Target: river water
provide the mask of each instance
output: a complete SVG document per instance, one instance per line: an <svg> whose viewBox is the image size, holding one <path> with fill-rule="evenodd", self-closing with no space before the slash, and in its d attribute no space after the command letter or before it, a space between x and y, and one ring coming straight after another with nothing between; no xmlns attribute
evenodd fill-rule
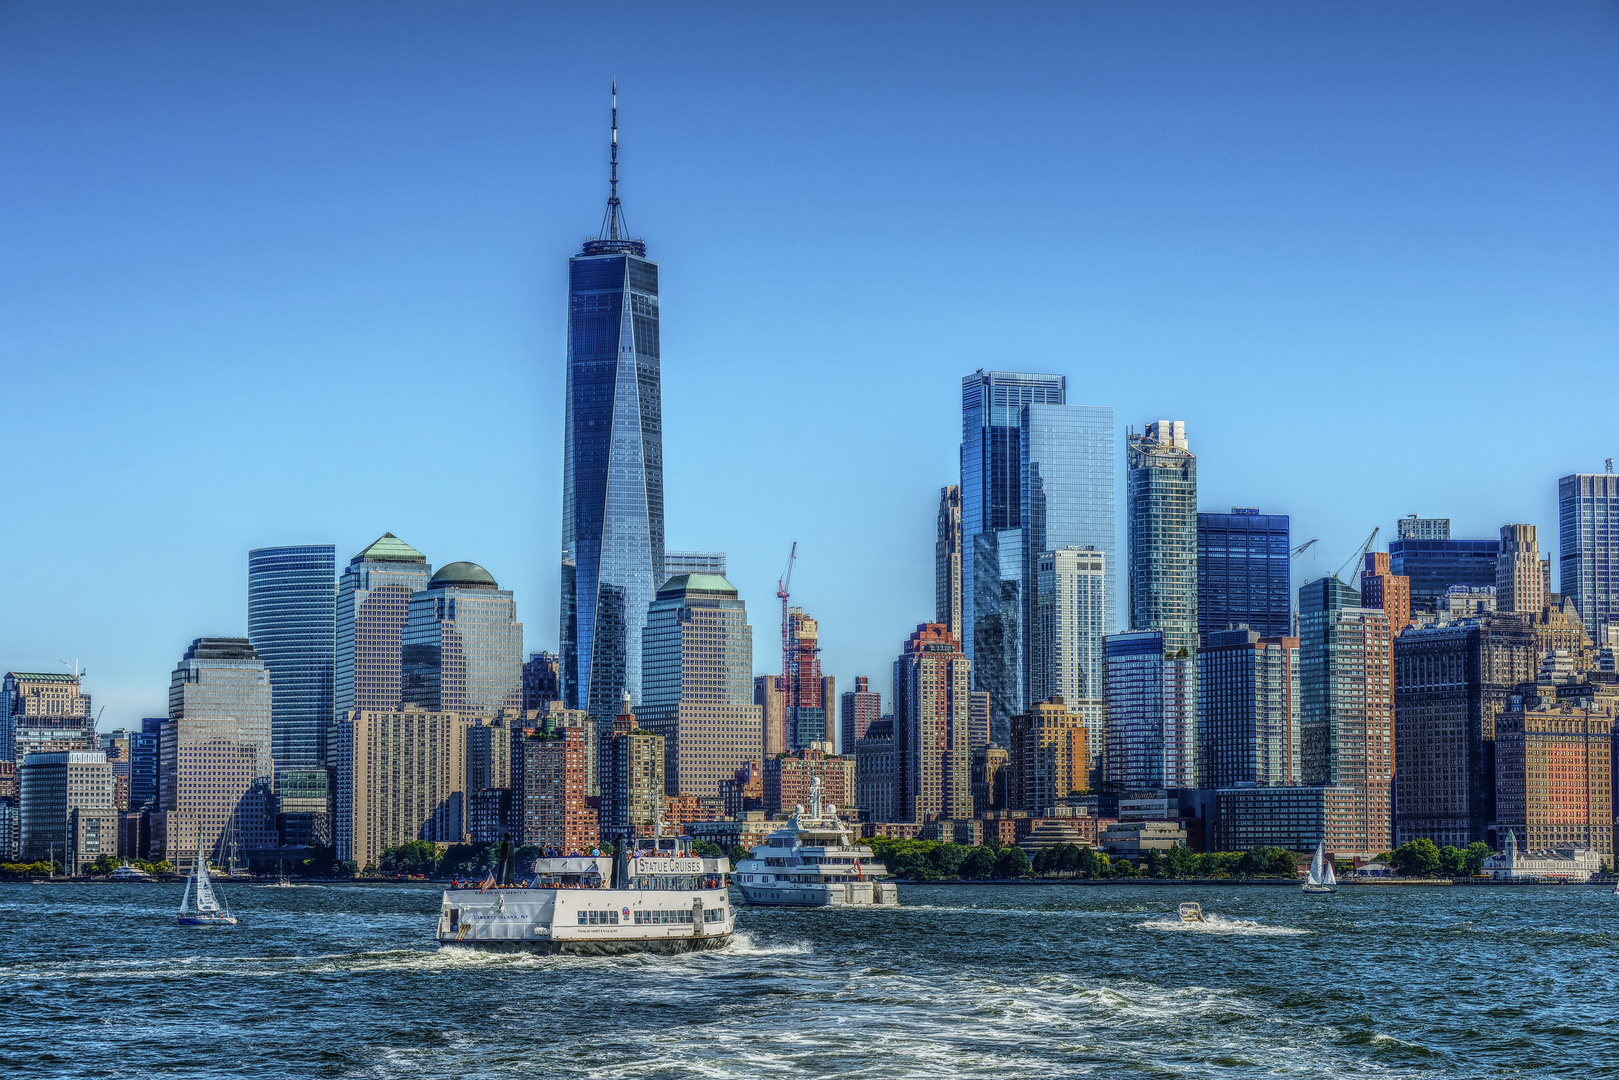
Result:
<svg viewBox="0 0 1619 1080"><path fill-rule="evenodd" d="M172 921L181 885L1 885L0 1076L193 1077L1014 1077L1619 1076L1619 903L1597 888L1349 888L1328 899L1305 898L1293 887L902 885L898 910L739 910L739 936L723 951L678 957L550 958L437 948L431 938L440 893L427 885L221 886L247 924L236 928L178 928ZM1186 929L1173 915L1180 899L1198 899L1213 921Z"/></svg>

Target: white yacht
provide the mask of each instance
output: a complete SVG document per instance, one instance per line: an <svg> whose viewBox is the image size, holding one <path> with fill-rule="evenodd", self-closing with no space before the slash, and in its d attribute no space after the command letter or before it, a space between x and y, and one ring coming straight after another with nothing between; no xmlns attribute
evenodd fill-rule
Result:
<svg viewBox="0 0 1619 1080"><path fill-rule="evenodd" d="M503 850L500 871L481 886L445 890L436 935L438 943L492 950L599 955L639 952L673 953L720 948L734 933L734 912L727 894L728 859L693 856L688 837L657 837L635 852L621 842L613 857L536 858L532 879L521 885L504 884L512 875Z"/></svg>
<svg viewBox="0 0 1619 1080"><path fill-rule="evenodd" d="M821 807L820 779L812 781L809 813L800 805L786 827L772 832L737 865L734 882L748 904L784 906L861 906L898 904L898 885L882 879L888 877L886 868L875 860L872 850L854 839L847 825L837 817L835 806Z"/></svg>

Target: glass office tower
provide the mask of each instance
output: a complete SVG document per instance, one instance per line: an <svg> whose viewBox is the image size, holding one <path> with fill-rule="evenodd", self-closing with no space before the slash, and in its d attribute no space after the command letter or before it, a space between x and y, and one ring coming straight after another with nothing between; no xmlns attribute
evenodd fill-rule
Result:
<svg viewBox="0 0 1619 1080"><path fill-rule="evenodd" d="M624 692L641 701L642 640L648 609L665 574L661 417L658 266L647 259L645 242L627 238L616 191L616 96L613 136L613 187L601 235L570 260L565 422L561 604L561 680L565 704L606 720L618 714Z"/></svg>
<svg viewBox="0 0 1619 1080"><path fill-rule="evenodd" d="M1266 515L1253 508L1234 508L1230 514L1198 513L1197 522L1198 621L1200 644L1207 644L1209 634L1246 625L1262 637L1286 636L1291 632L1290 521L1288 515Z"/></svg>
<svg viewBox="0 0 1619 1080"><path fill-rule="evenodd" d="M1594 643L1604 643L1604 624L1619 617L1619 476L1612 473L1610 460L1608 472L1600 474L1575 474L1559 479L1559 579L1561 592L1572 600Z"/></svg>
<svg viewBox="0 0 1619 1080"><path fill-rule="evenodd" d="M1501 545L1499 539L1431 539L1412 537L1393 540L1388 544L1391 574L1409 578L1413 609L1434 610L1452 586L1463 586L1471 590L1493 589Z"/></svg>
<svg viewBox="0 0 1619 1080"><path fill-rule="evenodd" d="M335 548L332 544L260 548L249 552L248 581L248 640L269 674L272 688L272 756L280 768L308 769L325 767L326 739L333 711L335 588Z"/></svg>
<svg viewBox="0 0 1619 1080"><path fill-rule="evenodd" d="M1024 406L1064 404L1066 379L1059 375L980 371L962 379L963 435L961 450L961 587L962 591L961 646L970 662L975 688L990 693L992 734L1003 746L1009 737L1009 716L1022 711L1024 671L1022 655L1027 599L1025 587L1022 482Z"/></svg>
<svg viewBox="0 0 1619 1080"><path fill-rule="evenodd" d="M1197 478L1195 456L1189 451L1184 422L1163 420L1147 424L1144 434L1131 433L1127 440L1129 555L1129 601L1132 630L1162 630L1165 650L1195 652L1198 642Z"/></svg>
<svg viewBox="0 0 1619 1080"><path fill-rule="evenodd" d="M422 553L388 532L352 558L339 582L335 622L334 723L341 723L349 711L397 710L401 702L402 664L402 638L413 593L426 587L432 570ZM328 746L329 760L334 751Z"/></svg>

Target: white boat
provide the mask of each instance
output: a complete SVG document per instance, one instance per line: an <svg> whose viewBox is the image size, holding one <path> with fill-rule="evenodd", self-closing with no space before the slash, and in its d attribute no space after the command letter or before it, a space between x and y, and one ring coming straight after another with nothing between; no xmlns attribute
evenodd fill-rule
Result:
<svg viewBox="0 0 1619 1080"><path fill-rule="evenodd" d="M1205 921L1199 902L1182 902L1178 908L1178 915L1182 923L1200 923Z"/></svg>
<svg viewBox="0 0 1619 1080"><path fill-rule="evenodd" d="M636 852L621 840L613 857L536 858L531 879L522 885L503 884L513 876L503 849L500 870L480 886L445 890L436 935L438 943L490 950L595 955L647 952L672 953L714 949L723 946L734 933L734 912L727 889L728 859L693 856L689 837L657 838Z"/></svg>
<svg viewBox="0 0 1619 1080"><path fill-rule="evenodd" d="M1336 881L1332 860L1326 858L1324 848L1324 840L1319 845L1310 866L1306 880L1302 887L1303 893L1315 895L1336 893Z"/></svg>
<svg viewBox="0 0 1619 1080"><path fill-rule="evenodd" d="M800 805L786 827L772 832L737 865L734 882L748 904L771 906L885 906L898 904L898 886L887 878L887 868L875 860L872 849L854 840L847 825L837 817L835 805L822 812L819 777L812 781L809 813Z"/></svg>
<svg viewBox="0 0 1619 1080"><path fill-rule="evenodd" d="M237 925L240 919L232 915L214 890L205 857L199 853L193 864L179 910L177 920L180 925ZM195 903L192 907L193 889L195 893Z"/></svg>
<svg viewBox="0 0 1619 1080"><path fill-rule="evenodd" d="M109 880L116 881L128 881L151 882L155 880L150 874L140 868L124 862L114 869L109 876Z"/></svg>

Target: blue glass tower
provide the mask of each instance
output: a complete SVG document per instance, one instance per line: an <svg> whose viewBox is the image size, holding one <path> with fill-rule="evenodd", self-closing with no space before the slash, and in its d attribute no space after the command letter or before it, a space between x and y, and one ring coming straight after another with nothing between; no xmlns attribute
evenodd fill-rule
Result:
<svg viewBox="0 0 1619 1080"><path fill-rule="evenodd" d="M272 692L271 755L280 768L323 768L326 757L326 737L333 713L335 586L335 548L332 544L259 548L249 552L248 583L248 639L270 676Z"/></svg>
<svg viewBox="0 0 1619 1080"><path fill-rule="evenodd" d="M963 437L961 449L962 608L961 645L970 662L974 689L990 693L992 739L1008 739L1010 716L1023 710L1023 654L1026 614L1021 482L1024 407L1033 404L1062 405L1067 382L1062 375L978 371L962 379Z"/></svg>
<svg viewBox="0 0 1619 1080"><path fill-rule="evenodd" d="M571 259L565 428L561 597L561 682L565 703L605 719L618 715L623 693L640 702L642 640L648 609L664 576L664 536L658 288L658 265L646 259L645 242L627 237L616 189L617 144L615 84L612 138L612 189L601 233Z"/></svg>
<svg viewBox="0 0 1619 1080"><path fill-rule="evenodd" d="M1037 570L1041 553L1077 547L1104 553L1103 572L1104 635L1117 632L1116 484L1117 460L1114 411L1111 407L1032 403L1023 408L1020 419L1021 430L1019 492L1023 539L1022 575L1025 610L1022 626L1022 656L1024 667L1024 691L1017 712L1021 713L1031 704L1037 660L1035 624ZM1092 697L1102 698L1100 685ZM1101 641L1094 644L1100 655Z"/></svg>
<svg viewBox="0 0 1619 1080"><path fill-rule="evenodd" d="M1413 608L1433 610L1451 586L1461 585L1473 589L1493 588L1501 544L1499 539L1457 540L1402 537L1389 543L1391 573L1409 578Z"/></svg>
<svg viewBox="0 0 1619 1080"><path fill-rule="evenodd" d="M1245 625L1265 638L1291 635L1290 522L1288 515L1268 515L1251 508L1234 508L1230 514L1204 513L1197 514L1197 554L1198 624L1200 644L1207 645L1210 634Z"/></svg>

